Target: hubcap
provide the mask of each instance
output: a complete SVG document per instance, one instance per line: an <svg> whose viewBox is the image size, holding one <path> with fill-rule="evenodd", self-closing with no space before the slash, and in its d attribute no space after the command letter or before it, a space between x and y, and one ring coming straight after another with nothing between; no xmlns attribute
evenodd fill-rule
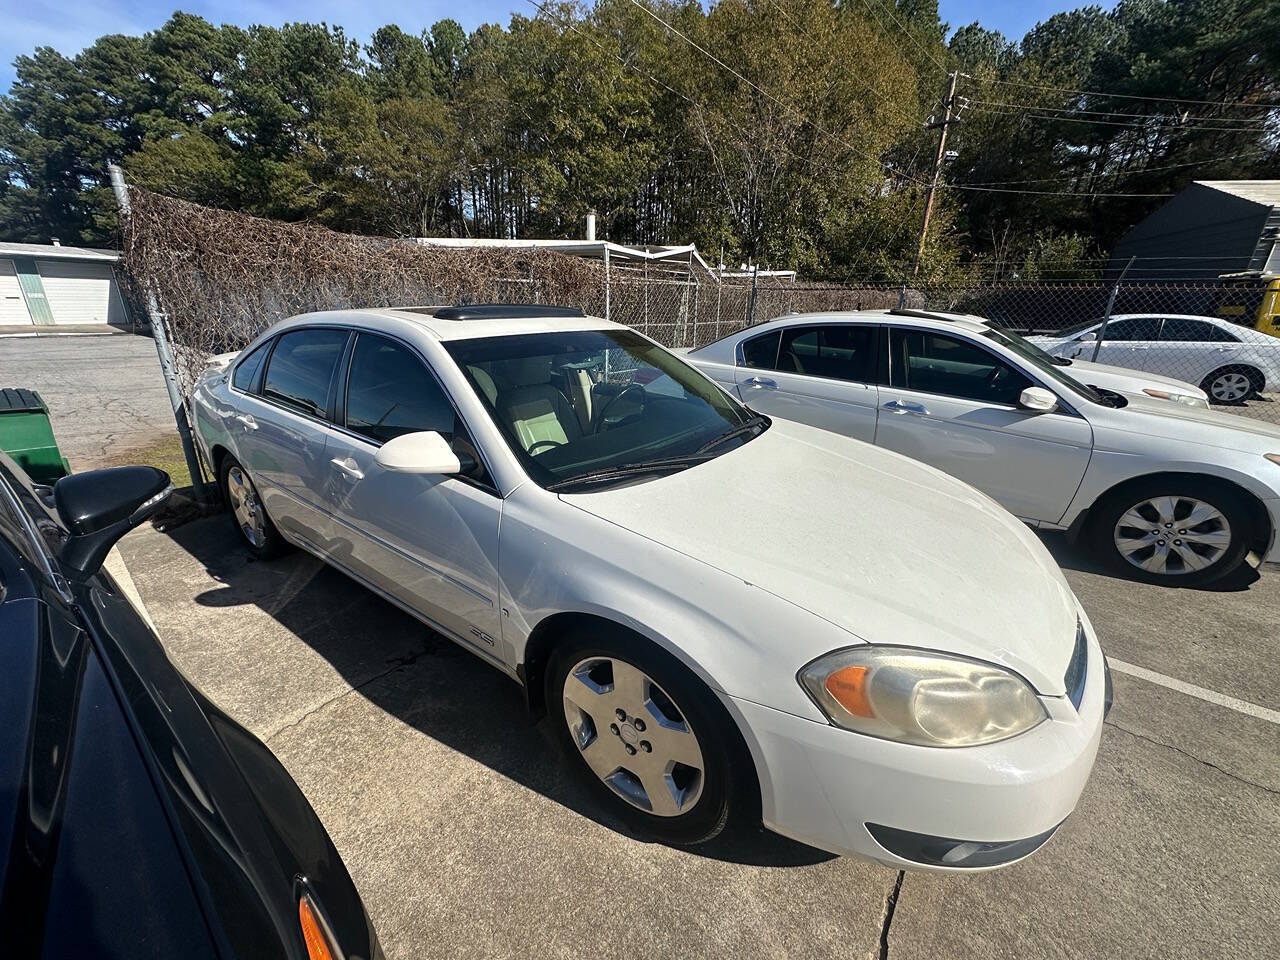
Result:
<svg viewBox="0 0 1280 960"><path fill-rule="evenodd" d="M624 801L645 812L662 817L674 817L691 810L701 796L704 780L704 760L698 739L679 708L660 686L632 664L617 658L592 657L578 662L566 676L563 693L565 719L574 742L594 774Z"/></svg>
<svg viewBox="0 0 1280 960"><path fill-rule="evenodd" d="M227 478L228 494L236 521L246 539L252 546L261 547L265 540L265 528L262 509L252 483L238 466L234 466L228 472Z"/></svg>
<svg viewBox="0 0 1280 960"><path fill-rule="evenodd" d="M1216 400L1227 402L1238 401L1247 395L1251 387L1250 379L1240 372L1228 372L1218 376L1211 384L1209 392Z"/></svg>
<svg viewBox="0 0 1280 960"><path fill-rule="evenodd" d="M1205 569L1221 558L1233 541L1230 526L1223 513L1211 504L1190 497L1165 496L1144 500L1125 511L1115 526L1113 543L1127 562L1148 572L1164 575L1180 575Z"/></svg>

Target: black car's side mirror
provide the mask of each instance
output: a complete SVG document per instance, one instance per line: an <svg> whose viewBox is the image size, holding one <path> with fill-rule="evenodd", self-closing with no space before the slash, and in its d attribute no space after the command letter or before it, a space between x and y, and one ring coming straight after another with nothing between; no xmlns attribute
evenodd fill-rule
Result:
<svg viewBox="0 0 1280 960"><path fill-rule="evenodd" d="M97 573L112 546L123 536L154 513L174 490L168 474L156 468L145 466L125 466L69 475L58 480L52 489L57 512L70 534L59 554L60 561L67 567L86 575Z"/></svg>

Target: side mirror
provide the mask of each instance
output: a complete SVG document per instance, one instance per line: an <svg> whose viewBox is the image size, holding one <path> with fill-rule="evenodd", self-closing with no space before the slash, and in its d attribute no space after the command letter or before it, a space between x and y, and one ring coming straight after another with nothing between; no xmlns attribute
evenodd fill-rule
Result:
<svg viewBox="0 0 1280 960"><path fill-rule="evenodd" d="M404 434L389 440L380 447L374 460L383 469L394 472L420 474L455 475L462 471L462 465L458 456L440 433L432 431L424 431Z"/></svg>
<svg viewBox="0 0 1280 960"><path fill-rule="evenodd" d="M1096 342L1097 338L1097 333L1094 331L1088 331L1078 336L1077 341L1083 343L1089 343Z"/></svg>
<svg viewBox="0 0 1280 960"><path fill-rule="evenodd" d="M1021 408L1031 411L1041 413L1052 412L1058 408L1058 402L1056 396L1046 388L1032 386L1027 388L1021 392L1018 403Z"/></svg>
<svg viewBox="0 0 1280 960"><path fill-rule="evenodd" d="M123 536L155 513L174 490L168 473L149 466L125 466L69 475L54 483L53 495L56 511L71 534L59 553L59 560L66 566L85 575L92 575L100 568L112 546Z"/></svg>

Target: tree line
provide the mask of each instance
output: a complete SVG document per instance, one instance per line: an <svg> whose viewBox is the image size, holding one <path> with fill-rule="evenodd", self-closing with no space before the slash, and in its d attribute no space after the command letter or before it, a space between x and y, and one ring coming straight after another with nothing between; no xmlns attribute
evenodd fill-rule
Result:
<svg viewBox="0 0 1280 960"><path fill-rule="evenodd" d="M1091 6L1050 17L1016 43L976 23L951 31L932 0L721 0L707 9L693 0L599 0L593 6L532 0L529 14L467 32L448 19L415 36L389 24L361 44L333 25L218 26L181 11L145 36L107 35L73 57L42 47L15 60L16 80L0 104L0 239L111 245L117 227L105 164L123 163L128 181L169 195L263 216L391 236L580 237L588 210L597 212L600 236L627 243L688 243L729 264L748 261L832 279L899 281L914 252L949 71L960 71L943 176L922 268L928 278L1069 276L1095 271L1119 234L1192 179L1274 178L1280 157L1280 0L1123 0L1110 12Z"/></svg>

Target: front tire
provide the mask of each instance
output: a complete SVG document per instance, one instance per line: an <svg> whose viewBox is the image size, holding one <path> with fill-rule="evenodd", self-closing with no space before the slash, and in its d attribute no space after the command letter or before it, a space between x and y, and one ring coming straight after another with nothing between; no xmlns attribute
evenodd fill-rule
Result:
<svg viewBox="0 0 1280 960"><path fill-rule="evenodd" d="M1130 486L1108 497L1095 508L1092 524L1093 548L1119 573L1147 582L1173 586L1196 586L1208 584L1236 570L1244 561L1250 546L1250 511L1240 495L1221 483L1194 478L1154 479Z"/></svg>
<svg viewBox="0 0 1280 960"><path fill-rule="evenodd" d="M553 736L597 797L634 831L672 844L689 845L709 840L721 832L741 795L734 787L735 742L729 720L709 689L673 658L631 633L606 627L576 630L554 650L546 674L546 700Z"/></svg>
<svg viewBox="0 0 1280 960"><path fill-rule="evenodd" d="M288 546L267 514L254 484L248 473L234 457L227 453L220 464L219 479L222 495L231 512L230 516L242 542L252 555L259 559L269 559L285 552Z"/></svg>
<svg viewBox="0 0 1280 960"><path fill-rule="evenodd" d="M1266 382L1260 372L1250 367L1239 365L1232 365L1217 369L1208 375L1201 383L1201 387L1208 395L1211 403L1226 405L1237 405L1245 403L1255 398Z"/></svg>

